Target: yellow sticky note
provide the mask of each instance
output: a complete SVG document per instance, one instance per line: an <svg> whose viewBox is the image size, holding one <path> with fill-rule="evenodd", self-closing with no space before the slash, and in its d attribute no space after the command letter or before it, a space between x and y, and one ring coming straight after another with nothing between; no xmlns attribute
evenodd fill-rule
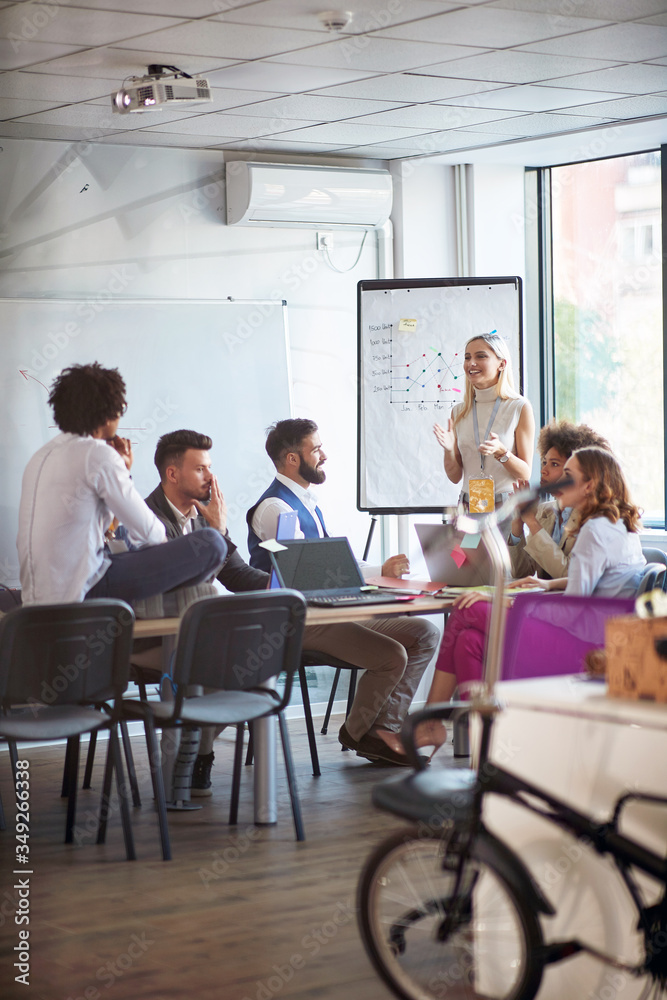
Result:
<svg viewBox="0 0 667 1000"><path fill-rule="evenodd" d="M398 327L398 332L415 332L417 327L417 319L412 319L404 318L400 319Z"/></svg>

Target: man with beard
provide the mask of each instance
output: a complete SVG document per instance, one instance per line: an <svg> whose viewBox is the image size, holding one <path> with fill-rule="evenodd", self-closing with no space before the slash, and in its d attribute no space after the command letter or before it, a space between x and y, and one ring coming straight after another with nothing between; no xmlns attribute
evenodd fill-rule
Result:
<svg viewBox="0 0 667 1000"><path fill-rule="evenodd" d="M408 764L398 735L423 673L437 648L439 637L438 629L425 619L393 616L324 626L307 626L303 648L333 655L365 670L359 681L352 709L339 733L339 742L368 759L399 764ZM258 569L270 570L270 558L259 542L275 537L279 513L297 511L300 529L296 537L315 538L328 536L324 518L309 487L323 483L326 477L323 467L326 458L315 421L306 419L286 419L270 427L265 448L276 468L276 478L247 514L250 565ZM407 557L402 554L388 558L382 567L382 575L396 577L410 569Z"/></svg>

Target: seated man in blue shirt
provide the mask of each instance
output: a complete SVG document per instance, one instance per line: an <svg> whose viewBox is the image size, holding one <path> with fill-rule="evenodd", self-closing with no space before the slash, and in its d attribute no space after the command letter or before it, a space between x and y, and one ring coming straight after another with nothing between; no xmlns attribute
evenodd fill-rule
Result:
<svg viewBox="0 0 667 1000"><path fill-rule="evenodd" d="M555 500L534 506L513 518L508 544L513 578L535 575L542 579L559 579L567 575L570 554L576 538L576 530L567 533L563 530L568 522L574 530L579 520L579 514L570 508L560 509ZM541 457L541 486L547 486L563 478L563 467L574 451L582 447L595 446L610 450L608 442L585 424L575 425L567 420L552 421L541 429L538 440L538 450ZM528 482L519 482L517 488L528 488Z"/></svg>

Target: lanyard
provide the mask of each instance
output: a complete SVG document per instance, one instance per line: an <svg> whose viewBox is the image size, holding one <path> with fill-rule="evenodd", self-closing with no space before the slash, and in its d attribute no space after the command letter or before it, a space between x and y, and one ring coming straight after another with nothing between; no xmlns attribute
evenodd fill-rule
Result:
<svg viewBox="0 0 667 1000"><path fill-rule="evenodd" d="M475 443L478 449L480 444L476 399L473 399L473 428ZM489 439L488 438L498 410L501 402L501 397L498 396L494 404L485 434L485 440ZM480 455L481 470L484 471L484 465L485 455Z"/></svg>

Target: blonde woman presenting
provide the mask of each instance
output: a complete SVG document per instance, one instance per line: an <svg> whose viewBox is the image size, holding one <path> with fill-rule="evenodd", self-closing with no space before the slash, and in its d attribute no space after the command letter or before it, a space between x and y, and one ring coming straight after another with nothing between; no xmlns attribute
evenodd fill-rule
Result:
<svg viewBox="0 0 667 1000"><path fill-rule="evenodd" d="M446 428L436 423L433 431L444 452L444 466L447 477L454 483L461 483L460 501L473 513L488 513L503 502L513 491L513 482L530 478L534 448L535 424L531 404L514 389L508 347L501 336L492 333L477 336L466 342L463 366L466 379L464 402L454 407Z"/></svg>

